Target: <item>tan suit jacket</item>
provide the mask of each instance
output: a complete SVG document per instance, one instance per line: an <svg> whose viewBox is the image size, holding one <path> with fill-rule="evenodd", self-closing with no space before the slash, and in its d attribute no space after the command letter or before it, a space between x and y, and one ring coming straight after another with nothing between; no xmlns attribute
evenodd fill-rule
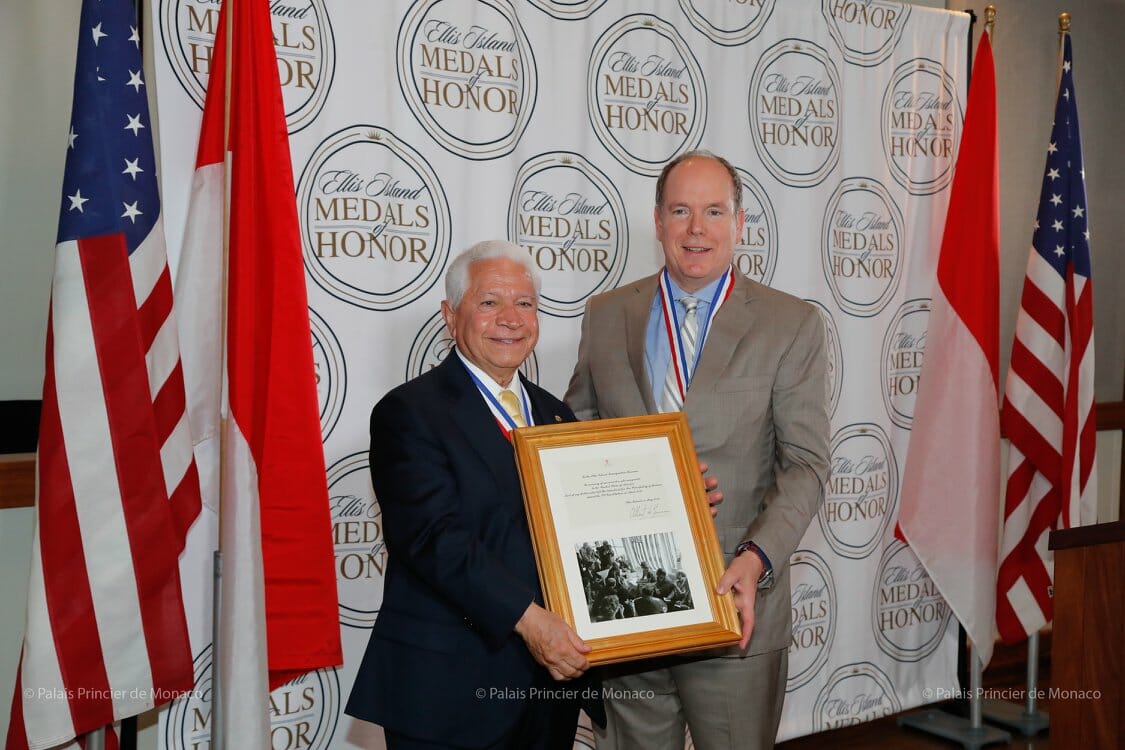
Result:
<svg viewBox="0 0 1125 750"><path fill-rule="evenodd" d="M775 568L775 586L757 596L754 632L747 652L752 655L789 647L791 636L791 611L788 561L822 501L828 469L827 363L823 322L814 306L737 274L733 290L712 323L684 405L697 453L718 479L725 498L714 521L728 565L739 542L752 539L765 551ZM644 367L645 330L658 285L657 274L591 298L586 305L577 363L564 400L581 420L642 415L658 412Z"/></svg>

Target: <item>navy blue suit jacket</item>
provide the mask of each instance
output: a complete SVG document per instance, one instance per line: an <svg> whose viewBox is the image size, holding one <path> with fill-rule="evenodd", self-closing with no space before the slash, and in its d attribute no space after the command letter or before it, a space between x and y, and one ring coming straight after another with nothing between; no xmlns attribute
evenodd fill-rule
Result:
<svg viewBox="0 0 1125 750"><path fill-rule="evenodd" d="M388 557L382 605L346 708L348 714L426 741L470 747L490 744L511 728L533 687L549 686L589 693L587 680L554 684L513 629L531 601L543 602L512 448L459 358L452 351L440 366L390 391L372 410L370 463L375 494L381 507ZM574 420L574 415L563 403L535 384L522 380L538 425ZM582 702L590 715L601 720L601 701Z"/></svg>

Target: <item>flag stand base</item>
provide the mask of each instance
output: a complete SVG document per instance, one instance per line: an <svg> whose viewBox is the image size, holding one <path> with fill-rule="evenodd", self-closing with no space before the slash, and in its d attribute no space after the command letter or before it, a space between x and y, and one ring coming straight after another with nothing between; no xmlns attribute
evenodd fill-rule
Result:
<svg viewBox="0 0 1125 750"><path fill-rule="evenodd" d="M1039 632L1029 635L1027 649L1027 677L1026 702L1023 707L1009 701L995 700L985 700L982 709L984 716L990 721L1019 732L1026 737L1034 736L1049 727L1049 718L1048 713L1036 710L1036 700L1038 695L1037 680L1039 649Z"/></svg>
<svg viewBox="0 0 1125 750"><path fill-rule="evenodd" d="M990 722L1001 725L1021 734L1026 737L1032 737L1049 728L1050 723L1048 714L1041 711L1028 711L1026 707L1006 701L996 700L988 700L983 703L982 710L985 718Z"/></svg>
<svg viewBox="0 0 1125 750"><path fill-rule="evenodd" d="M960 743L967 750L977 750L990 744L1009 743L1011 739L1010 733L997 728L984 725L981 720L982 684L983 667L979 657L974 650L970 662L970 690L969 694L970 720L935 709L930 709L902 716L897 719L897 725L919 730L946 739Z"/></svg>
<svg viewBox="0 0 1125 750"><path fill-rule="evenodd" d="M1011 734L997 728L983 725L974 727L969 720L935 709L930 709L905 715L897 718L897 726L912 728L933 735L960 743L967 750L977 750L991 744L1003 743L1007 745L1011 740Z"/></svg>

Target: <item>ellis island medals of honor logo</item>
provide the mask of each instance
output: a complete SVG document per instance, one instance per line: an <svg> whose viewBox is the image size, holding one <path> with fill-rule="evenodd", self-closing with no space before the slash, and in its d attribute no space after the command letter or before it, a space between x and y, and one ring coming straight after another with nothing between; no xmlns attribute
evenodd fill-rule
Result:
<svg viewBox="0 0 1125 750"><path fill-rule="evenodd" d="M882 364L881 380L883 400L890 418L895 425L907 429L911 429L929 322L930 299L915 299L906 302L900 307L887 329L883 343L881 360Z"/></svg>
<svg viewBox="0 0 1125 750"><path fill-rule="evenodd" d="M911 12L911 5L899 2L888 2L884 0L822 0L821 11L827 23L830 34L849 63L866 67L876 66L890 58L899 42Z"/></svg>
<svg viewBox="0 0 1125 750"><path fill-rule="evenodd" d="M341 707L339 678L335 668L319 670L305 674L275 689L269 694L270 750L327 750L330 746L339 721ZM213 676L213 649L209 642L194 660L194 687L191 692L172 702L162 714L164 737L163 747L169 750L211 750Z"/></svg>
<svg viewBox="0 0 1125 750"><path fill-rule="evenodd" d="M589 59L587 90L589 116L595 133L606 148L622 165L641 175L656 176L667 161L680 152L699 146L706 123L707 99L706 86L701 67L686 42L672 25L653 15L633 14L622 18L604 31L595 43Z"/></svg>
<svg viewBox="0 0 1125 750"><path fill-rule="evenodd" d="M371 486L368 452L360 451L344 457L328 468L327 475L341 625L359 628L369 628L374 624L383 595L384 574L387 557L382 531L381 511Z"/></svg>
<svg viewBox="0 0 1125 750"><path fill-rule="evenodd" d="M844 179L836 188L828 202L823 219L821 241L823 271L834 298L843 311L857 317L871 317L881 312L894 296L901 275L902 245L905 232L902 214L890 193L878 181L865 177Z"/></svg>
<svg viewBox="0 0 1125 750"><path fill-rule="evenodd" d="M814 706L813 731L819 732L857 724L898 713L902 707L890 678L875 664L868 662L859 662L838 667L829 677L826 685L818 695Z"/></svg>
<svg viewBox="0 0 1125 750"><path fill-rule="evenodd" d="M941 642L951 616L951 610L922 565L907 545L893 539L883 553L875 582L871 613L872 627L876 642L881 650L898 661L911 662L919 661L933 652Z"/></svg>
<svg viewBox="0 0 1125 750"><path fill-rule="evenodd" d="M605 174L579 154L570 152L551 152L532 157L521 166L514 184L508 210L508 235L510 240L524 248L541 272L542 284L539 308L545 313L559 317L575 317L582 313L586 301L590 296L616 287L622 277L627 257L628 230L625 207L619 191Z"/></svg>
<svg viewBox="0 0 1125 750"><path fill-rule="evenodd" d="M752 142L763 164L781 183L794 187L810 187L820 184L836 165L840 153L841 91L838 71L824 49L811 41L800 39L784 39L766 50L760 57L749 87L748 103Z"/></svg>
<svg viewBox="0 0 1125 750"><path fill-rule="evenodd" d="M959 141L963 117L960 110L954 82L937 62L919 58L904 63L895 70L884 94L880 115L883 148L890 170L896 180L913 195L929 195L944 189L951 181L956 159L956 145Z"/></svg>
<svg viewBox="0 0 1125 750"><path fill-rule="evenodd" d="M335 66L334 36L324 0L270 0L271 22L288 129L291 134L311 124L322 109L333 81ZM160 32L168 61L181 85L193 101L202 109L206 90L219 16L220 0L160 0L159 13Z"/></svg>
<svg viewBox="0 0 1125 750"><path fill-rule="evenodd" d="M419 0L407 11L398 34L397 58L398 80L407 105L429 135L449 152L470 159L493 159L512 152L530 121L537 94L537 71L530 44L509 0L481 0L458 2L446 0Z"/></svg>
<svg viewBox="0 0 1125 750"><path fill-rule="evenodd" d="M859 559L866 557L881 544L897 502L898 468L888 438L878 424L861 423L847 426L835 434L831 442L831 473L827 483L825 501L817 516L822 531L830 547L844 558Z"/></svg>
<svg viewBox="0 0 1125 750"><path fill-rule="evenodd" d="M737 46L750 41L758 35L774 11L776 0L730 0L724 3L715 3L710 0L679 0L680 8L694 27L717 44L727 46Z"/></svg>
<svg viewBox="0 0 1125 750"><path fill-rule="evenodd" d="M440 279L450 252L450 211L444 191L430 164L416 151L388 130L368 125L357 125L332 133L317 147L303 170L297 189L305 266L311 278L332 296L359 307L380 311L398 309L419 298Z"/></svg>
<svg viewBox="0 0 1125 750"><path fill-rule="evenodd" d="M791 562L792 639L788 651L789 667L786 692L796 690L811 681L826 663L835 636L837 607L837 591L830 568L820 555L810 550L802 549L793 554Z"/></svg>

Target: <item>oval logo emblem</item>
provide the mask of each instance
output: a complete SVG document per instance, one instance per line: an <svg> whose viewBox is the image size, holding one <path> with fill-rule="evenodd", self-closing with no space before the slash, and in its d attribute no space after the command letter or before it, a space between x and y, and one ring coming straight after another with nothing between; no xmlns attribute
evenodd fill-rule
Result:
<svg viewBox="0 0 1125 750"><path fill-rule="evenodd" d="M339 719L341 707L339 678L335 667L307 673L272 691L269 696L271 745L272 750L326 750L330 747ZM213 681L212 666L212 645L208 644L194 659L194 687L191 692L170 703L164 714L164 748L171 750L199 750L210 747L211 735Z"/></svg>
<svg viewBox="0 0 1125 750"><path fill-rule="evenodd" d="M801 549L794 554L790 560L792 616L792 638L788 653L789 671L786 687L788 693L810 682L825 664L834 639L837 607L837 592L830 569L821 556L810 550Z"/></svg>
<svg viewBox="0 0 1125 750"><path fill-rule="evenodd" d="M831 444L831 471L824 503L817 516L822 531L830 547L841 556L856 559L867 557L882 541L897 504L898 476L897 464L887 436L877 424L860 423L847 426L835 434Z"/></svg>
<svg viewBox="0 0 1125 750"><path fill-rule="evenodd" d="M322 435L322 442L326 440L338 421L341 414L346 392L347 371L342 349L336 335L323 319L313 309L309 308L309 314L317 395Z"/></svg>
<svg viewBox="0 0 1125 750"><path fill-rule="evenodd" d="M539 306L542 312L559 317L575 317L582 313L586 300L592 295L615 288L622 276L626 264L628 228L624 204L620 193L609 178L581 155L569 152L553 152L533 157L522 165L516 178L509 204L508 223L509 240L525 248L540 271L542 283Z"/></svg>
<svg viewBox="0 0 1125 750"><path fill-rule="evenodd" d="M838 71L824 49L811 41L800 39L784 39L766 50L760 58L749 88L749 115L753 144L763 164L781 183L795 187L810 187L821 183L837 164L840 151L841 91Z"/></svg>
<svg viewBox="0 0 1125 750"><path fill-rule="evenodd" d="M882 395L889 416L893 423L905 429L911 429L920 373L924 356L929 319L930 299L915 299L902 304L888 327L884 338L882 350Z"/></svg>
<svg viewBox="0 0 1125 750"><path fill-rule="evenodd" d="M680 8L694 27L717 44L727 46L737 46L756 38L774 11L775 0L734 0L721 5L697 0L680 0Z"/></svg>
<svg viewBox="0 0 1125 750"><path fill-rule="evenodd" d="M493 159L512 152L530 121L537 97L537 72L531 46L508 0L453 2L445 0L420 0L407 11L397 37L398 80L407 104L428 134L449 152L471 159Z"/></svg>
<svg viewBox="0 0 1125 750"><path fill-rule="evenodd" d="M333 81L335 65L334 36L324 0L273 0L269 3L272 28L288 131L294 133L309 125L321 111ZM220 4L217 0L159 0L159 28L167 59L177 79L190 98L202 109L209 77Z"/></svg>
<svg viewBox="0 0 1125 750"><path fill-rule="evenodd" d="M741 241L734 247L733 262L736 269L748 277L767 286L771 283L776 269L778 252L778 224L772 203L763 187L750 173L740 168L735 168L743 184L743 208L745 212L745 220Z"/></svg>
<svg viewBox="0 0 1125 750"><path fill-rule="evenodd" d="M327 475L341 625L359 628L371 628L377 616L382 598L387 554L383 537L381 511L371 484L369 458L366 450L347 455L328 468Z"/></svg>
<svg viewBox="0 0 1125 750"><path fill-rule="evenodd" d="M450 212L444 190L430 165L419 153L385 129L363 124L340 130L326 138L312 154L298 182L297 199L301 214L302 240L306 268L312 279L333 297L360 307L380 311L397 309L421 297L442 275L450 250Z"/></svg>
<svg viewBox="0 0 1125 750"><path fill-rule="evenodd" d="M830 34L849 63L867 67L876 66L889 58L898 44L911 12L911 7L904 3L879 0L822 0L821 11L827 23Z"/></svg>
<svg viewBox="0 0 1125 750"><path fill-rule="evenodd" d="M817 697L813 710L813 731L818 732L858 724L898 713L902 707L891 680L880 668L869 662L858 662L840 667L834 671Z"/></svg>
<svg viewBox="0 0 1125 750"><path fill-rule="evenodd" d="M879 567L872 599L872 628L879 649L898 661L915 662L931 654L941 642L951 618L951 610L925 569L907 545L894 539L884 552Z"/></svg>
<svg viewBox="0 0 1125 750"><path fill-rule="evenodd" d="M407 381L434 368L452 354L454 347L454 341L450 336L439 311L427 320L415 337L409 352L405 377ZM532 352L519 368L524 377L534 383L538 383L538 369L536 353Z"/></svg>
<svg viewBox="0 0 1125 750"><path fill-rule="evenodd" d="M897 289L901 274L902 242L905 232L902 214L892 196L878 181L864 177L844 179L833 193L826 206L821 235L822 264L825 277L836 301L843 311L858 317L869 317L877 314L889 303Z"/></svg>
<svg viewBox="0 0 1125 750"><path fill-rule="evenodd" d="M958 102L955 84L938 62L924 59L915 59L902 64L895 70L885 91L880 114L883 147L889 168L896 181L913 195L929 195L944 189L951 181L956 159L956 145L959 141L963 117Z"/></svg>
<svg viewBox="0 0 1125 750"><path fill-rule="evenodd" d="M590 55L587 86L589 115L596 134L608 151L627 168L641 175L657 176L667 161L680 152L693 149L700 143L706 122L707 94L701 67L685 41L672 25L653 15L635 14L624 17L605 31L596 42Z"/></svg>

